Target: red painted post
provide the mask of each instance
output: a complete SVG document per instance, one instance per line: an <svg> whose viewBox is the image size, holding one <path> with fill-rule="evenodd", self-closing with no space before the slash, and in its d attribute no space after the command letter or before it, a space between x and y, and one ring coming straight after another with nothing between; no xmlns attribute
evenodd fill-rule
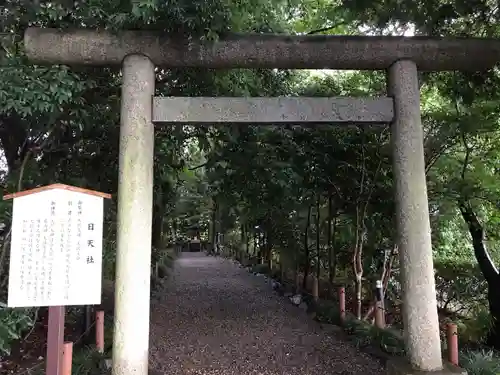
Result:
<svg viewBox="0 0 500 375"><path fill-rule="evenodd" d="M48 314L47 350L46 361L46 375L62 375L62 358L64 338L65 306L50 306Z"/></svg>
<svg viewBox="0 0 500 375"><path fill-rule="evenodd" d="M72 371L72 364L73 346L73 342L65 342L63 348L62 370L62 375L71 375Z"/></svg>
<svg viewBox="0 0 500 375"><path fill-rule="evenodd" d="M340 287L338 289L339 307L340 319L342 323L345 320L346 312L345 290L345 288L344 287Z"/></svg>
<svg viewBox="0 0 500 375"><path fill-rule="evenodd" d="M96 346L97 350L100 354L104 352L104 311L96 311Z"/></svg>
<svg viewBox="0 0 500 375"><path fill-rule="evenodd" d="M458 366L459 361L458 354L458 335L457 328L456 324L448 323L447 326L447 338L448 356L448 360L452 365Z"/></svg>

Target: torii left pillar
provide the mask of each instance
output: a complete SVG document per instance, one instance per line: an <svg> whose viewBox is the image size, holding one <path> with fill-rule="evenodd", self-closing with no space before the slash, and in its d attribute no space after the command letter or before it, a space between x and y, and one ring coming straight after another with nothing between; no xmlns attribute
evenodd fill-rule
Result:
<svg viewBox="0 0 500 375"><path fill-rule="evenodd" d="M117 250L115 306L112 370L112 375L148 375L150 295L151 244L152 228L153 186L154 132L152 121L152 104L155 87L155 66L147 56L137 54L126 56L122 64L122 81L119 170Z"/></svg>
<svg viewBox="0 0 500 375"><path fill-rule="evenodd" d="M144 54L140 52L153 39L141 38L142 34L126 33L139 43L137 47L127 42L115 42L111 33L101 41L102 33L89 30L71 31L58 31L53 35L49 30L36 28L25 32L24 46L28 57L36 63L102 66L115 66L121 64L123 80L122 85L119 161L117 236L114 328L112 368L113 375L148 375L151 251L153 194L154 132L152 121L152 108L155 85L155 64ZM41 40L36 40L41 35L46 36ZM155 43L151 50L158 50ZM58 50L53 54L52 46Z"/></svg>

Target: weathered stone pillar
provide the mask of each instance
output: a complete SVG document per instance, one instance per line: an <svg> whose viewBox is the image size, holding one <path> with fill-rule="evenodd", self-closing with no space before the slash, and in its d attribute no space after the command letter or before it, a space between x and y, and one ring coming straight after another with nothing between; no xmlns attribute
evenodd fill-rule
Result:
<svg viewBox="0 0 500 375"><path fill-rule="evenodd" d="M422 127L420 109L420 96L416 63L405 60L396 62L390 67L388 76L389 94L394 98L395 116L392 126L393 162L397 228L397 239L399 247L403 301L403 315L405 343L411 364L416 370L431 371L443 369L434 275L430 225L426 182Z"/></svg>
<svg viewBox="0 0 500 375"><path fill-rule="evenodd" d="M113 375L148 375L149 322L150 312L150 276L153 192L153 172L154 128L151 120L152 112L152 99L155 87L155 75L153 63L144 55L129 55L124 58L122 67L123 81L122 86L119 170L117 248L114 332L113 349Z"/></svg>

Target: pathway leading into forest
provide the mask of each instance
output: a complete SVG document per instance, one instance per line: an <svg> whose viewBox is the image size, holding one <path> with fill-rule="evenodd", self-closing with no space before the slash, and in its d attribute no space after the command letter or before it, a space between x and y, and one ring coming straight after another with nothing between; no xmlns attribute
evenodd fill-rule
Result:
<svg viewBox="0 0 500 375"><path fill-rule="evenodd" d="M273 292L268 282L252 275L228 260L206 256L201 253L183 253L175 264L173 275L160 299L154 300L151 312L150 362L151 372L173 375L181 374L220 375L341 375L382 375L382 369L377 361L358 351L349 343L326 332L300 309L293 306Z"/></svg>

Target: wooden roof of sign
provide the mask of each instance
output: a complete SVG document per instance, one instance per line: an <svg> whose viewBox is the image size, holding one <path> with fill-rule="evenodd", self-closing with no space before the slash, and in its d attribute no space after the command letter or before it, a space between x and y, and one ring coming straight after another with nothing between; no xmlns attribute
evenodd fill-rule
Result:
<svg viewBox="0 0 500 375"><path fill-rule="evenodd" d="M90 190L73 186L57 183L58 184L53 184L36 188L15 193L8 194L3 196L3 200L7 200L17 198L50 190L57 189L61 189L79 193L100 197L108 199L111 199L111 194Z"/></svg>

